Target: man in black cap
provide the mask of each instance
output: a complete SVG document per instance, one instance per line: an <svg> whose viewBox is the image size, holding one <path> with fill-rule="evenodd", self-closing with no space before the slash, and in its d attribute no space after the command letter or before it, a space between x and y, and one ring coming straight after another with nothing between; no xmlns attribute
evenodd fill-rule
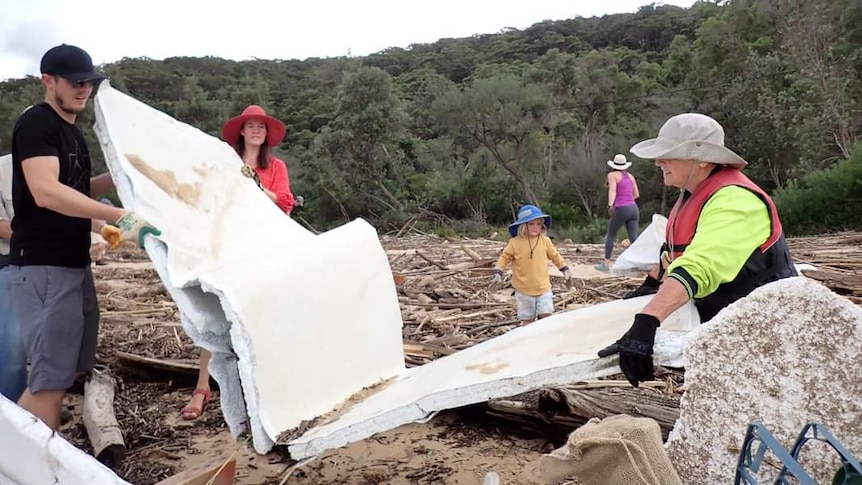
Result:
<svg viewBox="0 0 862 485"><path fill-rule="evenodd" d="M31 107L20 116L14 127L12 141L14 215L10 245L12 308L19 322L28 360L31 364L27 388L18 403L41 419L54 430L59 429L62 400L77 374L92 370L96 354L99 314L89 257L91 230L99 232L116 247L122 241L132 241L140 245L145 234L161 234L134 213L93 200L114 188L109 173L91 178L91 163L87 144L79 127L75 124L77 115L84 110L95 85L105 77L95 72L91 57L81 48L63 44L47 51L41 61L42 83L45 88L45 101Z"/></svg>

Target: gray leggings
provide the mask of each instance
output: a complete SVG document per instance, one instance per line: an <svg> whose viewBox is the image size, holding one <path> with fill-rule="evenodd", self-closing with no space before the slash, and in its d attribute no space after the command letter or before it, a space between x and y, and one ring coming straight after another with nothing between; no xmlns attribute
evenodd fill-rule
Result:
<svg viewBox="0 0 862 485"><path fill-rule="evenodd" d="M639 211L638 206L635 204L614 208L614 215L611 219L606 237L605 246L605 259L610 259L613 250L615 237L620 228L625 225L629 240L632 244L636 240L638 233Z"/></svg>

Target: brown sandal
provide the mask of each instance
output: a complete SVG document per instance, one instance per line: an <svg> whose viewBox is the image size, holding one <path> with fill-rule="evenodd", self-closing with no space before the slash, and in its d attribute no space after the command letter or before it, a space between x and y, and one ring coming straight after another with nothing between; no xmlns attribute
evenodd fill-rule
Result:
<svg viewBox="0 0 862 485"><path fill-rule="evenodd" d="M204 399L200 408L193 406L190 404L184 407L181 412L183 420L194 420L201 416L206 406L210 399L210 390L198 388L193 391L192 398L197 395L202 395Z"/></svg>

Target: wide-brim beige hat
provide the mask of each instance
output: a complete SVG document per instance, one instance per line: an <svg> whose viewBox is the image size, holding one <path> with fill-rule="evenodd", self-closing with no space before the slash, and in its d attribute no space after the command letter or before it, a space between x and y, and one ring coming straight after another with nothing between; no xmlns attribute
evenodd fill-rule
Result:
<svg viewBox="0 0 862 485"><path fill-rule="evenodd" d="M625 170L630 167L633 163L627 161L626 157L622 154L616 154L613 160L607 162L608 166L613 169L620 170Z"/></svg>
<svg viewBox="0 0 862 485"><path fill-rule="evenodd" d="M692 160L730 166L741 169L748 164L744 159L731 150L724 146L724 130L717 121L706 115L695 113L684 113L673 117L666 121L659 131L658 137L639 142L630 149L631 153L641 158L648 159L669 159Z"/></svg>

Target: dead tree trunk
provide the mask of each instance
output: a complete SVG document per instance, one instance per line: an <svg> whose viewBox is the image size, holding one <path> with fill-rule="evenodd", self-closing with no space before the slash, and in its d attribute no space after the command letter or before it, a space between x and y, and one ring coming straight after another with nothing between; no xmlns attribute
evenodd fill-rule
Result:
<svg viewBox="0 0 862 485"><path fill-rule="evenodd" d="M118 467L124 458L126 449L121 431L114 412L114 398L115 380L108 375L95 371L93 375L85 384L83 415L83 421L93 448L94 454L99 461L112 468Z"/></svg>

